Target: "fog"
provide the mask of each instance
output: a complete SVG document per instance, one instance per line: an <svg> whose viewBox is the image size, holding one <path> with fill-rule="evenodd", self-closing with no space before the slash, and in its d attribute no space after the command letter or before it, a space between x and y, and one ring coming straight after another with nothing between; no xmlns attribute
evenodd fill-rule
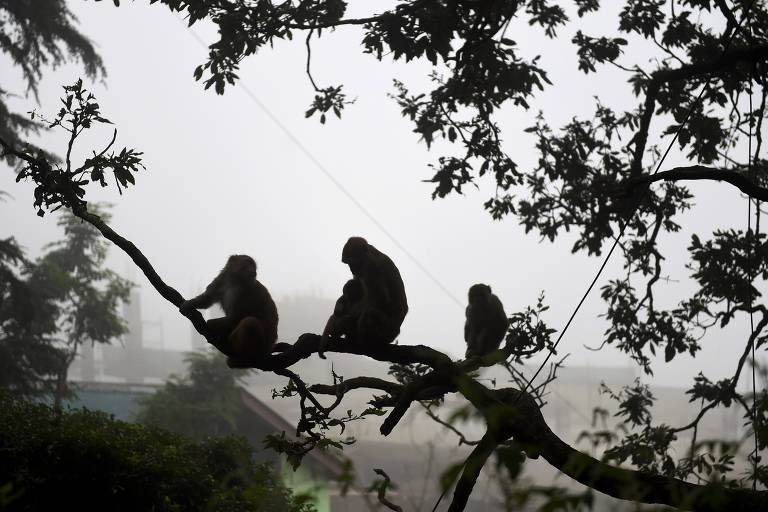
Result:
<svg viewBox="0 0 768 512"><path fill-rule="evenodd" d="M494 222L481 206L493 191L484 179L478 189L467 187L464 195L432 201L429 166L446 147L425 148L390 97L394 77L418 92L427 85L428 66L423 63L393 63L360 53L360 32L352 26L327 34L312 47L312 75L321 87L340 84L355 103L347 107L341 120L331 117L325 125L303 115L314 94L305 73L306 57L303 38L279 44L243 61L239 82L220 97L193 80L192 71L206 59L206 46L216 35L209 24L187 28L184 21L163 7L127 2L118 9L109 2L72 3L83 30L96 44L109 73L104 82L86 83L98 99L103 113L118 129L117 147L134 147L143 152L146 169L137 176L137 184L119 197L115 187L90 189L88 199L113 202L113 228L140 248L166 282L187 296L203 288L232 253L250 253L258 262L260 279L276 298L309 295L336 298L349 273L340 260L341 248L350 235L360 235L392 257L401 270L411 306L400 335L400 344L426 344L457 356L463 352L462 330L466 289L475 282L489 283L510 314L534 303L542 290L551 308L544 317L553 329L561 329L601 263L599 259L571 253L574 236L565 234L553 244L523 230L514 217ZM596 95L609 107L632 109L626 75L614 69L587 76L577 70L570 38L575 27L566 27L554 43L518 21L507 32L529 55L538 50L553 84L537 96L530 112L508 107L500 113L506 149L524 170L535 162L533 139L524 132L540 108L553 128L591 111ZM690 184L697 206L679 220L684 230L660 237L670 282L659 285L659 304L673 305L694 288L684 264L691 232L707 238L713 229L745 226L747 202L732 186ZM670 364L655 364L655 384L684 386L701 370L714 380L731 374L749 329L747 318L708 336L698 357L677 356ZM569 352L568 365L630 366L628 357L609 347L595 353L583 347L600 345L606 326L598 287L621 273L621 258L614 257L558 348L561 356ZM54 214L36 217L30 183L15 183L12 171L0 172L0 188L13 196L0 205L0 237L14 235L32 256L60 235ZM155 292L126 256L113 247L109 264L141 287L144 319L160 322L157 333L147 334L168 348L189 349L189 323ZM0 60L4 87L21 95L10 104L19 111L37 110L50 116L57 110L62 85L73 83L83 72L77 64L45 72L37 105L9 60ZM82 139L78 156L103 147L110 138L112 126L104 125ZM63 132L43 133L37 141L48 150L63 154ZM675 147L667 161L670 167L687 161ZM627 56L628 60L644 64L652 53ZM584 31L607 20L593 17Z"/></svg>

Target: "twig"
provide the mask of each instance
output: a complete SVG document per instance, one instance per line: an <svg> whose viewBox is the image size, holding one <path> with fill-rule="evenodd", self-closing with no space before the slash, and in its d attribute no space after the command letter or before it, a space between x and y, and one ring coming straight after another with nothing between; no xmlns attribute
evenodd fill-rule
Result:
<svg viewBox="0 0 768 512"><path fill-rule="evenodd" d="M403 512L402 508L389 500L386 496L387 489L390 485L391 481L389 475L381 469L375 467L374 472L378 475L385 479L378 487L378 492L377 494L379 502L391 510L398 512Z"/></svg>

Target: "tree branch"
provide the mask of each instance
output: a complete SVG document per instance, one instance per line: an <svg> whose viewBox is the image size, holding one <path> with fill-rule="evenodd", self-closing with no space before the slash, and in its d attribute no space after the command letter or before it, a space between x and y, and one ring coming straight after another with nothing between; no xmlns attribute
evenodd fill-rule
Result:
<svg viewBox="0 0 768 512"><path fill-rule="evenodd" d="M489 426L495 430L495 441L500 442L507 438L513 438L524 446L528 457L540 455L551 465L573 479L598 491L617 498L651 504L664 504L682 509L708 512L737 510L742 511L759 511L768 510L768 493L749 489L727 488L718 484L697 485L670 477L611 466L585 454L573 448L563 441L549 428L532 396L515 389L490 390L474 380L459 388L472 387L471 392L465 395L489 421Z"/></svg>
<svg viewBox="0 0 768 512"><path fill-rule="evenodd" d="M631 178L628 183L628 192L641 185L645 185L659 181L704 180L724 181L736 187L744 193L752 198L764 201L768 200L768 189L755 184L746 175L730 170L720 169L697 165L685 167L679 167L657 173L653 175L646 175L635 178Z"/></svg>
<svg viewBox="0 0 768 512"><path fill-rule="evenodd" d="M474 486L485 463L496 448L500 442L495 440L493 436L487 433L480 441L467 458L460 476L455 488L452 501L447 512L462 512L465 508Z"/></svg>
<svg viewBox="0 0 768 512"><path fill-rule="evenodd" d="M381 469L377 468L373 470L375 473L383 478L383 482L379 485L377 495L378 501L386 507L391 510L397 512L403 512L403 509L399 506L395 504L386 497L386 493L391 483L390 476Z"/></svg>
<svg viewBox="0 0 768 512"><path fill-rule="evenodd" d="M731 29L739 24L735 17L733 13L724 0L714 0L715 5L719 8L722 14L726 17L729 29Z"/></svg>
<svg viewBox="0 0 768 512"><path fill-rule="evenodd" d="M373 377L353 377L335 385L319 384L315 384L309 387L309 390L318 394L337 396L339 394L343 394L355 389L371 389L380 390L392 395L399 393L403 389L400 384L382 379Z"/></svg>

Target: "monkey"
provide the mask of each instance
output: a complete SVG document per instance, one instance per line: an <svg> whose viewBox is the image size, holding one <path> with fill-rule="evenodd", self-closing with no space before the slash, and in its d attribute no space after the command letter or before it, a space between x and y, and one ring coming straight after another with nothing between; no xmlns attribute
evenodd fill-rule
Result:
<svg viewBox="0 0 768 512"><path fill-rule="evenodd" d="M257 267L254 259L246 255L233 255L228 258L226 265L200 295L184 302L180 309L182 313L193 309L206 309L218 302L224 311L225 317L207 320L207 328L212 344L232 360L254 360L270 355L277 339L278 311L268 289L256 279Z"/></svg>
<svg viewBox="0 0 768 512"><path fill-rule="evenodd" d="M464 338L467 345L465 357L484 356L498 349L505 336L509 323L508 319L501 302L497 296L492 293L490 286L483 284L474 284L468 290L468 305L466 309L466 320L464 330Z"/></svg>
<svg viewBox="0 0 768 512"><path fill-rule="evenodd" d="M355 334L357 322L360 315L364 291L362 283L359 279L354 277L345 283L342 294L336 301L333 313L329 318L323 331L320 347L318 353L320 358L325 359L324 351L327 345L327 340L329 336L345 336L346 339L351 340Z"/></svg>
<svg viewBox="0 0 768 512"><path fill-rule="evenodd" d="M398 335L403 321L408 312L407 298L403 281L397 268L389 257L372 246L363 237L350 237L342 249L342 262L348 265L351 272L362 283L363 293L359 313L354 331L350 337L355 340L376 345L392 343Z"/></svg>

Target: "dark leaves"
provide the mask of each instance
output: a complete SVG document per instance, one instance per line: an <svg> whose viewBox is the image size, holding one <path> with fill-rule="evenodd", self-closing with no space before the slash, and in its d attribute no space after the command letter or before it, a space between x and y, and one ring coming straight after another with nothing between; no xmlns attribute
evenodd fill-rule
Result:
<svg viewBox="0 0 768 512"><path fill-rule="evenodd" d="M343 86L331 87L318 90L313 102L309 109L305 113L305 117L309 118L316 113L320 113L320 121L323 125L326 121L326 113L332 111L337 118L341 118L341 112L345 106L354 102L354 100L347 100L345 94L341 92Z"/></svg>
<svg viewBox="0 0 768 512"><path fill-rule="evenodd" d="M596 71L595 64L597 63L612 62L618 58L622 51L621 47L626 45L627 41L622 38L605 38L607 37L593 38L585 35L579 30L572 41L578 48L577 53L579 57L578 64L579 69L587 73Z"/></svg>
<svg viewBox="0 0 768 512"><path fill-rule="evenodd" d="M59 127L70 133L70 139L65 162L61 164L52 161L48 156L41 152L36 155L27 155L16 180L31 179L36 185L34 192L34 205L38 210L38 215L43 216L46 211L55 211L63 207L74 209L84 209L87 205L85 198L85 187L90 181L97 182L103 187L107 185L106 173L111 171L119 191L135 183L134 174L144 167L140 158L142 153L125 147L117 153L110 151L116 136L116 130L106 148L86 159L80 167L73 169L70 159L71 148L82 133L97 124L112 124L109 120L103 117L94 96L83 87L82 80L78 80L74 85L64 87L66 95L61 101L63 106L53 120L48 123L50 127Z"/></svg>
<svg viewBox="0 0 768 512"><path fill-rule="evenodd" d="M664 20L665 16L661 9L665 5L665 0L627 0L626 4L620 15L619 30L626 32L635 32L647 37L654 35Z"/></svg>

